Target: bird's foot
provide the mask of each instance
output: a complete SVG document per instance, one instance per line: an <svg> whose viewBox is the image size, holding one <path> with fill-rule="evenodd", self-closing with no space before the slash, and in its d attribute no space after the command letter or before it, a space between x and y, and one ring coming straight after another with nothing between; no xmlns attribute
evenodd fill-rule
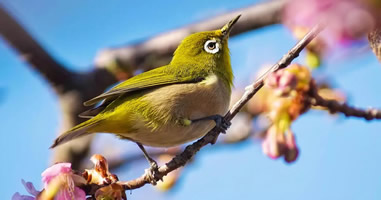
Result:
<svg viewBox="0 0 381 200"><path fill-rule="evenodd" d="M225 134L228 128L231 126L231 122L230 121L226 121L223 116L219 115L213 115L211 116L210 116L194 120L191 121L194 122L195 122L203 120L211 120L215 121L217 129L222 133Z"/></svg>
<svg viewBox="0 0 381 200"><path fill-rule="evenodd" d="M150 168L146 169L145 172L145 177L146 181L152 184L152 185L156 185L158 180L162 180L162 175L161 177L158 168L157 162L149 156L143 145L141 143L137 143L137 144L142 151L144 155L144 156L150 164Z"/></svg>
<svg viewBox="0 0 381 200"><path fill-rule="evenodd" d="M217 129L222 133L225 134L227 130L231 125L231 122L230 121L226 121L223 116L219 115L215 115L213 120L215 121Z"/></svg>
<svg viewBox="0 0 381 200"><path fill-rule="evenodd" d="M146 169L145 172L145 177L146 181L147 181L153 185L156 185L158 180L162 180L162 178L163 177L159 176L159 172L158 168L159 169L157 164L156 161L152 161L154 162L150 162L150 168Z"/></svg>

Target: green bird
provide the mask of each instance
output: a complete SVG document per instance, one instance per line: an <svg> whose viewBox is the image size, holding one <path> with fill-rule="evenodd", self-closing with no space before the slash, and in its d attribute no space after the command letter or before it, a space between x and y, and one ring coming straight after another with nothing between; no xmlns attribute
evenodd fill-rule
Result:
<svg viewBox="0 0 381 200"><path fill-rule="evenodd" d="M99 106L79 115L90 119L76 126L59 136L54 142L52 148L76 138L95 133L112 133L123 139L127 139L137 143L153 167L156 163L149 157L144 149L143 145L158 147L169 147L179 145L194 140L203 136L216 125L226 130L228 123L223 122L223 116L228 110L233 82L233 76L228 45L229 34L233 26L239 19L240 15L233 19L220 29L212 31L194 33L185 38L177 48L172 59L169 64L137 75L117 85L108 91L84 103L87 107L102 102Z"/></svg>

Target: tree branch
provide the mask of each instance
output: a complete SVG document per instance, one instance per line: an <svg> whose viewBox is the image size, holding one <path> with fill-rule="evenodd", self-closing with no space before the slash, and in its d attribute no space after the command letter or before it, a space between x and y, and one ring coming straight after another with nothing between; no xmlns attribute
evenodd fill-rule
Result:
<svg viewBox="0 0 381 200"><path fill-rule="evenodd" d="M322 26L317 25L300 40L296 45L262 76L252 84L247 87L246 91L242 97L230 110L223 118L227 121L231 121L234 117L247 102L263 87L265 78L271 73L284 68L288 66L310 42L319 34L322 29ZM215 127L210 131L202 138L190 145L186 147L184 151L180 154L176 156L169 162L159 168L159 172L157 178L156 176L156 181L158 181L164 176L178 168L184 166L200 149L208 144L213 144L221 132ZM139 188L150 182L146 174L143 175L133 180L127 181L119 181L118 184L122 185L125 190L129 190ZM90 192L96 191L97 188L102 187L97 185L92 185L91 189L86 190Z"/></svg>
<svg viewBox="0 0 381 200"><path fill-rule="evenodd" d="M54 59L25 29L9 14L7 12L3 5L0 4L0 33L7 42L20 54L22 59L28 63L41 73L44 77L56 89L65 84L70 80L73 75L73 73L69 71L61 64Z"/></svg>
<svg viewBox="0 0 381 200"><path fill-rule="evenodd" d="M62 132L85 120L77 117L77 115L87 109L81 103L101 93L109 86L117 81L114 76L105 69L96 69L85 74L72 72L52 57L31 35L13 16L6 11L4 4L0 3L0 33L5 40L20 54L21 58L42 75L47 80L58 95L63 117L62 128ZM79 139L78 143L69 144L56 149L55 157L53 162L59 162L66 161L72 163L74 169L80 168L80 163L87 155L91 141L91 137Z"/></svg>
<svg viewBox="0 0 381 200"><path fill-rule="evenodd" d="M347 117L356 117L363 118L367 120L381 119L381 110L375 109L361 109L349 106L349 105L345 103L341 103L335 100L329 100L325 99L319 95L315 87L311 93L311 98L308 100L311 105L324 107L324 108L328 109L331 113L338 113L338 112L343 114Z"/></svg>

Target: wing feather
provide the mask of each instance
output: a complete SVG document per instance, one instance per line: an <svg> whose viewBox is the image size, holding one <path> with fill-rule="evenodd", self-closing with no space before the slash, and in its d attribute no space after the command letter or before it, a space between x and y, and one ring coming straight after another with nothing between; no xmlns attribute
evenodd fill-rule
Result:
<svg viewBox="0 0 381 200"><path fill-rule="evenodd" d="M108 91L96 97L85 102L84 103L85 106L90 106L95 104L103 100L106 100L112 98L114 99L119 96L127 93L141 90L146 89L150 89L155 87L173 84L184 83L195 83L203 80L203 78L191 76L184 76L180 74L169 73L163 70L163 67L161 67L135 76L117 85Z"/></svg>

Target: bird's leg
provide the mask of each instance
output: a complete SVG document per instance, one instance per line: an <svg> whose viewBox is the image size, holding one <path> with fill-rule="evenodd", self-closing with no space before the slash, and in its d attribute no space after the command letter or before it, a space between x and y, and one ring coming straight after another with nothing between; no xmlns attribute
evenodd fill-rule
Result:
<svg viewBox="0 0 381 200"><path fill-rule="evenodd" d="M192 123L205 120L211 120L215 121L216 125L216 126L222 133L226 133L226 130L231 126L231 122L230 121L226 121L223 116L219 115L213 115L209 116L193 120L192 121L191 119Z"/></svg>
<svg viewBox="0 0 381 200"><path fill-rule="evenodd" d="M147 174L149 180L148 180L152 185L156 185L156 179L159 172L158 171L158 166L156 161L150 157L142 144L138 143L136 143L142 151L144 155L144 156L150 164L150 168L146 170L146 174Z"/></svg>

